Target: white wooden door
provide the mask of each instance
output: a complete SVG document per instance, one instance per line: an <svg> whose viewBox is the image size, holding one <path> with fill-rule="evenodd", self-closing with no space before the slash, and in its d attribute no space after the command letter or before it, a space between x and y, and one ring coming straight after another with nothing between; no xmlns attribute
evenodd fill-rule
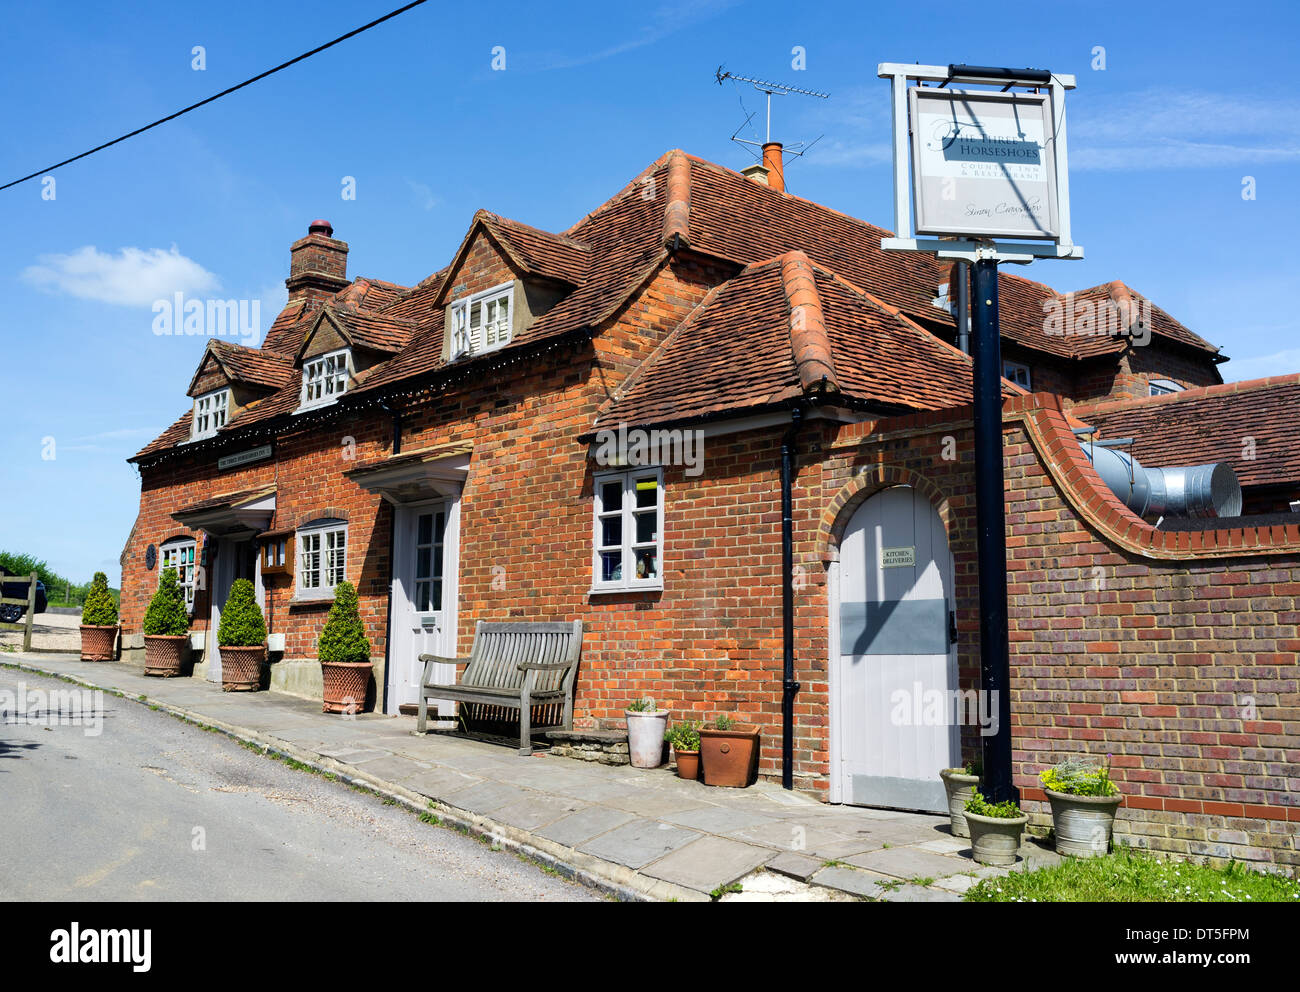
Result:
<svg viewBox="0 0 1300 992"><path fill-rule="evenodd" d="M838 660L835 709L841 799L854 804L940 811L947 809L938 772L959 762L959 728L953 718L957 671L951 624L953 566L944 526L928 500L909 487L893 487L873 496L854 513L842 541L839 572Z"/></svg>
<svg viewBox="0 0 1300 992"><path fill-rule="evenodd" d="M402 704L416 704L423 670L419 657L426 653L448 656L455 655L456 534L457 502L443 502L398 507L395 531L395 567L391 602L393 644L389 664L389 712L397 712ZM454 664L435 666L435 678L454 683L456 674ZM439 716L455 717L455 703L443 700L438 703Z"/></svg>

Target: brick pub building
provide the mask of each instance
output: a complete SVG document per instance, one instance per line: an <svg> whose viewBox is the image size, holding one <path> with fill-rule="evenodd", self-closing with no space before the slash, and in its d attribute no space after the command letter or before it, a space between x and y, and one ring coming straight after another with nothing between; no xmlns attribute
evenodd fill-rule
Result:
<svg viewBox="0 0 1300 992"><path fill-rule="evenodd" d="M140 512L123 552L122 622L130 654L160 570L176 569L193 603L197 677L220 677L213 631L233 579L253 578L269 622L272 689L314 697L321 689L314 648L338 581L355 582L375 656L372 707L389 714L414 704L421 652L465 656L478 619L582 619L586 631L574 705L578 728L617 728L628 701L649 694L683 720L731 714L762 729L762 774L782 775L782 444L793 453L794 784L829 801L932 809L938 770L978 752L979 727L934 725L908 695L979 687L969 358L957 349L947 267L924 255L881 252L883 230L784 192L778 156L741 174L673 150L565 232L552 234L480 210L448 264L413 288L347 274L347 247L322 220L290 248L289 301L257 349L210 341L189 387L190 409L133 459L141 474ZM1047 822L1036 773L1069 754L1109 755L1125 799L1117 829L1122 840L1171 852L1300 865L1300 515L1300 463L1294 445L1300 376L1222 385L1218 349L1119 281L1067 296L1007 272L1001 276L1014 774L1027 806ZM1076 428L1103 439L1132 436L1134 454L1151 466L1229 462L1242 482L1248 514L1197 525L1135 516L1092 469ZM617 433L660 441L657 460L601 456ZM1051 325L1063 303L1097 320Z"/></svg>

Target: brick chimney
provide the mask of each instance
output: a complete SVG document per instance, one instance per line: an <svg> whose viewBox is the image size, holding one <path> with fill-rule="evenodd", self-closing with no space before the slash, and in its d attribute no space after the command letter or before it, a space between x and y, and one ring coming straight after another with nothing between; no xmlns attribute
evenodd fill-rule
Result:
<svg viewBox="0 0 1300 992"><path fill-rule="evenodd" d="M307 236L293 243L290 250L290 276L286 281L289 301L305 298L307 303L304 313L309 313L320 309L334 293L348 285L347 270L348 243L332 238L333 229L328 221L318 219L311 223Z"/></svg>
<svg viewBox="0 0 1300 992"><path fill-rule="evenodd" d="M782 143L770 141L762 145L763 164L768 170L767 185L779 192L784 192Z"/></svg>

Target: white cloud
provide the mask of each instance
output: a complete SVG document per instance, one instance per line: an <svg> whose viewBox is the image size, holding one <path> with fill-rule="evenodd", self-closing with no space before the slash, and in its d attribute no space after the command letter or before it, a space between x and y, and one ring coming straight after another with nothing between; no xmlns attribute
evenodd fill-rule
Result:
<svg viewBox="0 0 1300 992"><path fill-rule="evenodd" d="M571 68L602 60L652 44L693 24L710 18L736 5L741 0L671 0L645 12L644 19L647 23L639 35L592 53L574 56L549 55L539 68L546 70Z"/></svg>
<svg viewBox="0 0 1300 992"><path fill-rule="evenodd" d="M1244 358L1234 358L1220 366L1220 372L1228 382L1282 375L1300 372L1300 349L1287 349L1268 355Z"/></svg>
<svg viewBox="0 0 1300 992"><path fill-rule="evenodd" d="M422 209L427 211L432 209L438 205L439 201L430 187L426 184L410 180L407 180L407 184L415 195L415 199L417 203Z"/></svg>
<svg viewBox="0 0 1300 992"><path fill-rule="evenodd" d="M151 306L156 300L170 298L175 292L192 293L216 289L221 284L215 275L184 255L173 245L169 250L126 247L116 254L101 251L94 246L85 246L71 253L41 255L37 263L21 272L23 280L44 291L124 306Z"/></svg>
<svg viewBox="0 0 1300 992"><path fill-rule="evenodd" d="M1300 161L1300 141L1295 140L1285 123L1300 118L1300 101L1254 94L1250 98L1196 91L1150 89L1113 98L1093 100L1078 93L1066 103L1074 117L1070 122L1070 168L1100 171L1146 169L1193 168Z"/></svg>

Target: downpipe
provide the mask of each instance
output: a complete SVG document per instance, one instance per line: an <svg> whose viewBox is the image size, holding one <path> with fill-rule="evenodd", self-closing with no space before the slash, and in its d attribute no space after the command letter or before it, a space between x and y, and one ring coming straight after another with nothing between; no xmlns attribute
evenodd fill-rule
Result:
<svg viewBox="0 0 1300 992"><path fill-rule="evenodd" d="M792 410L790 427L783 437L781 449L782 553L783 674L782 683L782 787L788 790L793 790L794 701L801 685L795 680L794 655L793 536L792 484L797 433L803 414L802 408L796 405Z"/></svg>

